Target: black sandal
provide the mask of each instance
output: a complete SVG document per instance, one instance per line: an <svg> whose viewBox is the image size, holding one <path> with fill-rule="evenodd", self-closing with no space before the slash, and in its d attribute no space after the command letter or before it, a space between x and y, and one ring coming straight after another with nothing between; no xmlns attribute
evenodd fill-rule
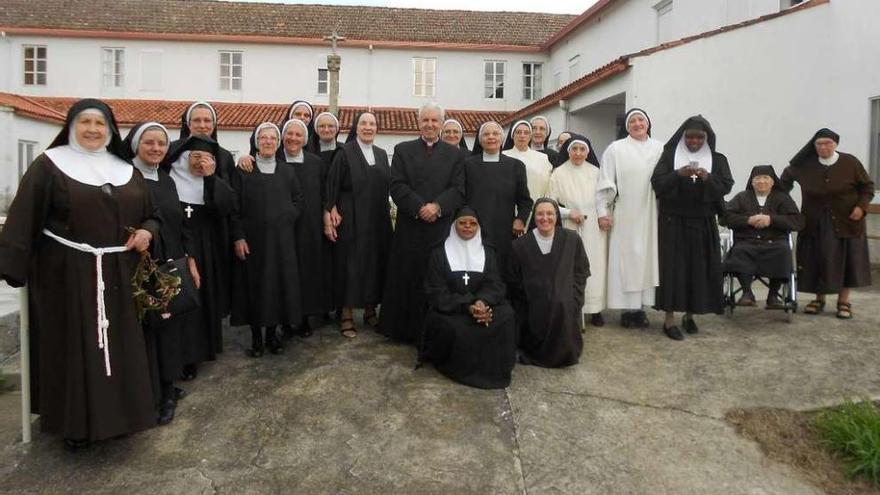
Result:
<svg viewBox="0 0 880 495"><path fill-rule="evenodd" d="M803 312L804 314L815 315L819 314L823 312L826 304L824 300L817 300L813 300L805 306Z"/></svg>
<svg viewBox="0 0 880 495"><path fill-rule="evenodd" d="M340 331L343 337L350 339L356 338L357 334L357 330L353 322L353 318L345 318L341 320ZM350 323L351 325L350 327L346 327L345 323Z"/></svg>
<svg viewBox="0 0 880 495"><path fill-rule="evenodd" d="M853 317L852 311L852 307L851 303L847 302L837 302L837 310L836 317L839 319L852 319Z"/></svg>

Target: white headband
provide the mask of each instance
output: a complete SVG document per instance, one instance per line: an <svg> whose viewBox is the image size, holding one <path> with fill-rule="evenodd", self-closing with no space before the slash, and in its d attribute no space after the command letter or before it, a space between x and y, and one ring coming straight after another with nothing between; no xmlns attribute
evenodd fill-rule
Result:
<svg viewBox="0 0 880 495"><path fill-rule="evenodd" d="M140 140L145 132L149 130L158 128L164 132L167 140L169 139L169 135L167 129L160 123L153 121L146 123L139 127L133 136L131 144L131 148L133 153L137 154L137 150L139 146Z"/></svg>
<svg viewBox="0 0 880 495"><path fill-rule="evenodd" d="M647 115L647 114L640 110L632 110L627 114L626 119L626 124L627 126L634 115L642 115L648 123L649 128L651 124L650 118Z"/></svg>
<svg viewBox="0 0 880 495"><path fill-rule="evenodd" d="M254 134L255 143L258 139L261 131L267 128L273 129L280 140L281 136L281 133L278 127L274 123L270 122L264 122L257 127Z"/></svg>
<svg viewBox="0 0 880 495"><path fill-rule="evenodd" d="M462 134L464 133L463 127L461 123L455 119L449 119L445 120L442 127L446 128L445 127L446 125L450 123L455 124L459 129Z"/></svg>
<svg viewBox="0 0 880 495"><path fill-rule="evenodd" d="M215 109L208 103L204 101L199 101L192 104L188 109L186 113L186 122L188 126L191 118L191 114L195 108L200 107L204 107L210 110L212 115L212 120L216 126L217 120L217 115Z"/></svg>
<svg viewBox="0 0 880 495"><path fill-rule="evenodd" d="M575 139L570 142L566 148L566 151L570 152L570 151L574 144L578 144L579 143L583 145L587 148L587 152L591 151L590 150L590 146L586 141L578 139Z"/></svg>
<svg viewBox="0 0 880 495"><path fill-rule="evenodd" d="M309 132L308 128L305 123L300 120L295 118L291 118L284 124L281 133L282 138L286 133L288 126L293 125L299 125L303 129L304 133L304 142L307 142L309 137Z"/></svg>
<svg viewBox="0 0 880 495"><path fill-rule="evenodd" d="M295 111L298 107L302 106L306 107L309 111L309 113L310 119L313 115L313 109L309 103L302 101L301 101L292 106L290 110L288 115L288 119L292 118Z"/></svg>
<svg viewBox="0 0 880 495"><path fill-rule="evenodd" d="M524 120L518 120L511 128L511 137L514 134L517 127L523 124L527 126L529 130L530 134L532 131L532 127L530 123L528 121Z"/></svg>
<svg viewBox="0 0 880 495"><path fill-rule="evenodd" d="M338 131L341 128L340 123L338 119L333 113L327 112L322 112L316 116L314 120L315 126L316 128L318 124L318 122L322 117L327 116L328 116L333 119Z"/></svg>
<svg viewBox="0 0 880 495"><path fill-rule="evenodd" d="M532 118L530 122L531 123L533 124L536 120L543 120L545 124L548 128L549 130L550 125L549 121L546 117L542 116L539 115Z"/></svg>

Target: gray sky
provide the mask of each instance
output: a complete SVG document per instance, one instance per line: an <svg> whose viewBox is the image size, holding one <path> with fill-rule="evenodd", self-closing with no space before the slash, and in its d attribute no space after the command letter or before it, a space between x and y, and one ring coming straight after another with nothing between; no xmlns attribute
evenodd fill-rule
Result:
<svg viewBox="0 0 880 495"><path fill-rule="evenodd" d="M267 3L342 5L366 5L371 6L423 8L498 11L523 11L570 14L580 14L598 0L557 0L553 1L529 0L445 0L434 2L430 2L414 0L388 0L384 1L368 0L236 0L240 1L259 1Z"/></svg>

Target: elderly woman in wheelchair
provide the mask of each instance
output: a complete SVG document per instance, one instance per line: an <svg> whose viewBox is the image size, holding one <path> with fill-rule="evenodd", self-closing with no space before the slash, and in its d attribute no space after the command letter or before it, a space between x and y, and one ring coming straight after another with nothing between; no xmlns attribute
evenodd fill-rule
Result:
<svg viewBox="0 0 880 495"><path fill-rule="evenodd" d="M727 255L725 262L725 272L735 274L743 291L740 298L735 304L739 306L756 306L756 300L752 288L752 283L756 277L769 278L769 291L766 305L767 309L783 309L784 305L779 296L779 288L792 278L793 268L790 236L792 231L804 229L805 219L790 196L779 187L779 179L771 165L759 165L752 169L746 189L735 196L725 207L725 213L719 222L732 230L734 242Z"/></svg>

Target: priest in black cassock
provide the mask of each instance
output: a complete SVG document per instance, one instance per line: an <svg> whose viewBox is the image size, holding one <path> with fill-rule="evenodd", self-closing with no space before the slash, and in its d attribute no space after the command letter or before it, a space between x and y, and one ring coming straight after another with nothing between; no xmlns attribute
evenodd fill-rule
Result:
<svg viewBox="0 0 880 495"><path fill-rule="evenodd" d="M469 386L486 389L503 388L510 384L512 370L516 361L516 332L514 312L506 300L506 288L502 280L494 250L483 242L480 226L476 211L466 206L459 209L446 240L432 251L425 279L425 290L430 308L425 320L425 333L420 355L422 359L432 362L437 370L454 380Z"/></svg>
<svg viewBox="0 0 880 495"><path fill-rule="evenodd" d="M684 312L681 325L688 334L699 332L693 314L719 313L723 312L722 275L719 235L715 216L723 214L723 198L731 189L734 183L726 157L715 151L716 136L708 121L698 114L686 120L667 143L652 175L651 182L658 200L659 212L658 231L660 283L656 293L655 308L666 312L663 332L672 340L684 340L684 335L679 327L675 325L674 312Z"/></svg>
<svg viewBox="0 0 880 495"><path fill-rule="evenodd" d="M235 253L232 325L250 325L252 334L252 347L248 353L253 357L262 357L264 345L274 354L279 354L284 350L277 332L277 325L299 325L303 317L299 267L297 257L296 223L301 213L302 197L295 170L277 155L281 132L273 123L266 122L259 125L254 132L257 147L256 168L251 172L237 170L232 184L237 200L237 207L231 218L231 222Z"/></svg>
<svg viewBox="0 0 880 495"><path fill-rule="evenodd" d="M160 223L143 178L125 159L125 150L111 109L100 100L84 99L71 106L62 130L45 151L34 160L22 178L0 236L0 277L13 287L28 286L30 296L33 412L39 413L41 430L63 437L70 449L84 448L89 442L128 434L151 427L156 421L143 331L137 317L131 281L140 256L159 232ZM109 249L101 255L94 248ZM126 230L131 227L138 229L132 235Z"/></svg>
<svg viewBox="0 0 880 495"><path fill-rule="evenodd" d="M562 219L558 204L550 198L540 198L535 203L528 232L514 241L509 260L508 288L517 319L521 363L547 367L563 367L576 364L582 352L583 344L581 333L582 319L581 310L583 306L586 282L590 274L589 261L581 240L576 232L562 227Z"/></svg>
<svg viewBox="0 0 880 495"><path fill-rule="evenodd" d="M150 255L159 262L182 258L194 250L190 231L184 227L184 216L174 182L165 170L161 170L159 166L166 156L170 139L166 128L158 122L146 122L135 125L130 131L124 141L131 162L144 178L151 194L153 205L160 211L162 227L151 244ZM177 399L184 393L182 389L175 389L174 383L181 375L183 364L181 335L192 321L190 315L162 315L155 311L148 311L142 322L150 361L154 393L158 403L158 423L162 425L170 423L174 417ZM195 257L188 257L188 266L197 287L201 284Z"/></svg>
<svg viewBox="0 0 880 495"><path fill-rule="evenodd" d="M379 326L380 333L400 341L415 343L419 338L427 305L423 289L423 282L431 247L446 236L454 211L462 205L464 194L464 158L458 148L441 141L440 134L444 113L442 108L434 104L422 106L419 112L420 138L399 144L395 148L391 168L391 196L398 209L387 278L382 303Z"/></svg>
<svg viewBox="0 0 880 495"><path fill-rule="evenodd" d="M388 200L391 178L391 174L386 151L373 144L378 129L376 116L368 111L355 116L346 143L333 160L326 183L324 223L325 236L333 243L333 303L340 308L340 332L347 338L356 337L357 333L352 314L352 308L364 308L363 322L368 325L378 325L376 307L381 301L387 266L389 248L391 244L392 225Z"/></svg>
<svg viewBox="0 0 880 495"><path fill-rule="evenodd" d="M181 335L184 367L183 378L187 380L195 378L199 363L216 359L216 355L223 351L222 328L221 321L227 311L230 269L227 253L231 251L227 220L234 208L235 198L232 188L218 173L216 157L220 146L213 140L200 134L193 134L169 152L162 166L174 181L184 218L184 227L190 231L193 239L192 251L187 254L194 257L200 275L201 285L199 291L202 306L192 315L193 321Z"/></svg>
<svg viewBox="0 0 880 495"><path fill-rule="evenodd" d="M752 169L746 188L725 205L725 213L718 221L732 229L734 237L734 243L725 260L725 270L736 274L742 288L742 294L737 306L756 306L755 296L750 286L757 275L770 278L768 297L765 304L768 309L778 309L783 307L777 291L789 278L793 271L792 252L789 243L789 233L804 229L805 219L792 199L782 188L772 165L759 165Z"/></svg>
<svg viewBox="0 0 880 495"><path fill-rule="evenodd" d="M470 156L465 162L466 190L466 203L472 207L479 213L484 237L496 250L499 266L507 266L507 259L512 240L523 235L533 203L527 185L527 177L525 165L519 160L501 153L501 148L504 137L503 129L500 124L494 121L489 121L480 126L477 138L480 146L473 146L480 154Z"/></svg>

